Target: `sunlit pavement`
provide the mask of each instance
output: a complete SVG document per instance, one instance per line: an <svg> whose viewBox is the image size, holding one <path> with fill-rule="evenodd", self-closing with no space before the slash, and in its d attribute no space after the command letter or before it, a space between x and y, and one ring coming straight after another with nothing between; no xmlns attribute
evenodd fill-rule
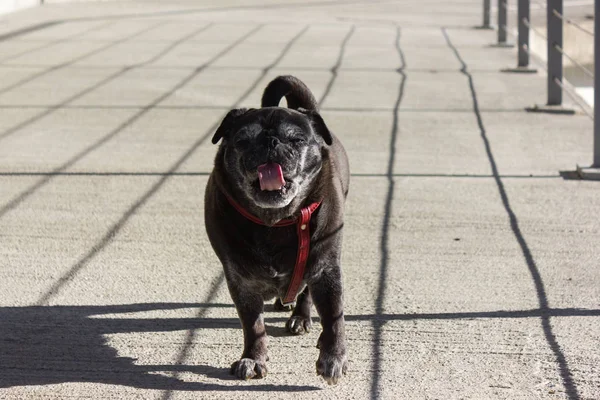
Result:
<svg viewBox="0 0 600 400"><path fill-rule="evenodd" d="M600 184L570 179L575 166L592 161L592 122L584 115L526 114L524 107L545 102L546 75L500 73L500 69L516 66L516 49L492 48L496 32L471 29L481 22L481 1L228 1L110 2L44 6L0 18L0 399L232 399L530 399L600 399ZM207 240L203 220L203 193L216 148L208 140L229 108L257 106L264 85L279 74L294 74L306 82L321 102L324 120L346 145L353 175L346 210L343 262L350 369L341 384L330 388L316 376L318 322L307 336L289 337L284 328L287 315L265 307L270 344L269 375L263 380L240 381L229 378L228 366L241 355L242 333L219 264Z"/></svg>

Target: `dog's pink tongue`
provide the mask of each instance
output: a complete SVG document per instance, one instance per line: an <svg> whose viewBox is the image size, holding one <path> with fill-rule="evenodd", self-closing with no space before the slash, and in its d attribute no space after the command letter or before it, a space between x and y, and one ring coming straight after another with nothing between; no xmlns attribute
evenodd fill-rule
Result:
<svg viewBox="0 0 600 400"><path fill-rule="evenodd" d="M285 181L283 177L282 169L280 165L276 163L266 163L258 167L258 173L260 185L261 190L272 191L281 189L285 185Z"/></svg>

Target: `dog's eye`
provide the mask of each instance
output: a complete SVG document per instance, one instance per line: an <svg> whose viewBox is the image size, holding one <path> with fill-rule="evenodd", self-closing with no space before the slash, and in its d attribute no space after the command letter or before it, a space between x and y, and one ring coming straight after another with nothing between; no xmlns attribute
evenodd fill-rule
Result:
<svg viewBox="0 0 600 400"><path fill-rule="evenodd" d="M290 141L291 143L298 144L305 142L306 141L302 138L298 137L293 137L295 138L291 138Z"/></svg>

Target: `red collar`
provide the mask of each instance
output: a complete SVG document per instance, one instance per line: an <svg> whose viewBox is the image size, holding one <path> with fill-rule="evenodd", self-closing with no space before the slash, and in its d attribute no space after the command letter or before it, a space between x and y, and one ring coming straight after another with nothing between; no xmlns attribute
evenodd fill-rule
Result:
<svg viewBox="0 0 600 400"><path fill-rule="evenodd" d="M287 218L279 221L272 227L281 227L290 226L296 224L298 236L298 251L295 265L291 281L285 296L281 299L281 303L285 306L294 303L303 280L306 265L309 253L310 245L310 220L312 215L317 209L322 202L315 202L301 209L299 218ZM239 213L249 220L257 224L267 226L263 221L251 214L231 198L225 195L229 202Z"/></svg>

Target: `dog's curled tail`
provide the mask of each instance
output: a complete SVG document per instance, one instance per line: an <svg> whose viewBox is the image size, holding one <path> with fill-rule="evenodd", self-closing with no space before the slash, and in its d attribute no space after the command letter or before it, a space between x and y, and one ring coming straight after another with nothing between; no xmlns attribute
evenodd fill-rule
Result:
<svg viewBox="0 0 600 400"><path fill-rule="evenodd" d="M316 111L318 108L318 103L310 90L302 81L295 77L290 75L286 75L277 77L267 85L263 94L261 104L262 107L269 107L278 106L282 97L286 97L288 108L294 109L303 108L307 110L312 110Z"/></svg>

